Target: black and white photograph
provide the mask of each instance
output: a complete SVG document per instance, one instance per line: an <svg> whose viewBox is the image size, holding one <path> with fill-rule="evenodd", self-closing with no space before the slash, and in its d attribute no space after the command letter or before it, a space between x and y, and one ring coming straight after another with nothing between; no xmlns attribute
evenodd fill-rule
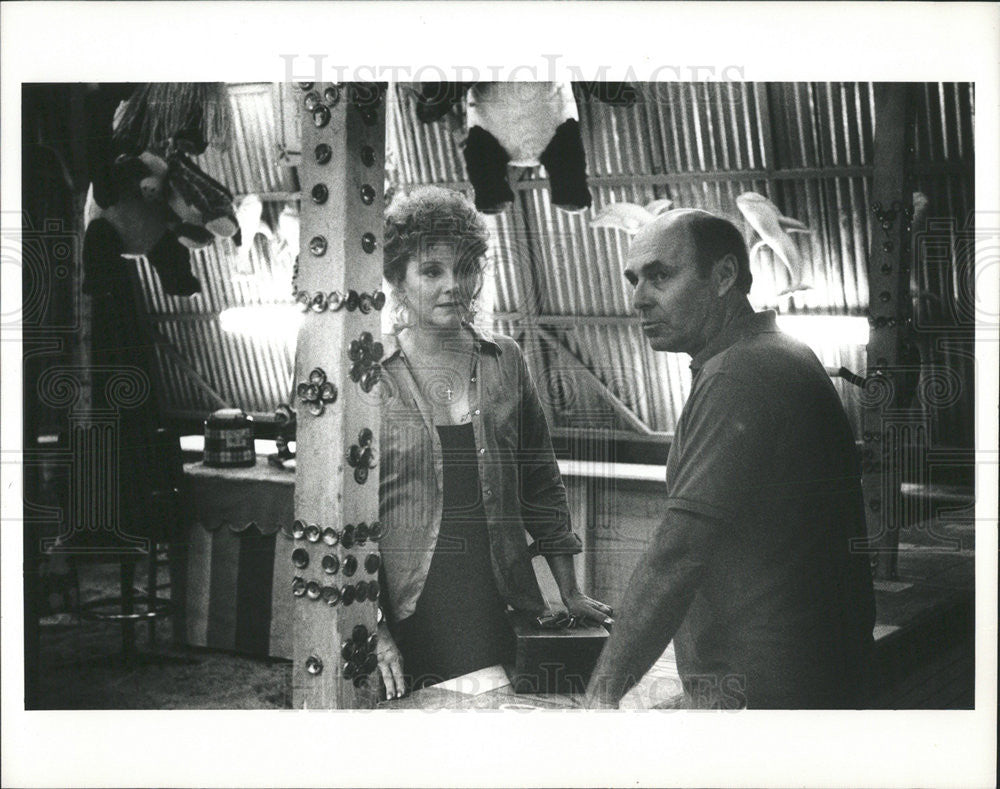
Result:
<svg viewBox="0 0 1000 789"><path fill-rule="evenodd" d="M996 7L955 3L954 32L941 31L942 4L780 4L794 18L769 22L777 4L571 3L92 3L3 3L3 785L551 785L984 786L996 783L998 202L996 71ZM941 62L846 61L870 41ZM824 47L799 64L771 51L779 33ZM657 51L654 27L675 19L674 51ZM25 60L31 40L44 41L53 59ZM547 44L543 29L580 12L577 18ZM832 18L835 6L857 15L859 30Z"/></svg>

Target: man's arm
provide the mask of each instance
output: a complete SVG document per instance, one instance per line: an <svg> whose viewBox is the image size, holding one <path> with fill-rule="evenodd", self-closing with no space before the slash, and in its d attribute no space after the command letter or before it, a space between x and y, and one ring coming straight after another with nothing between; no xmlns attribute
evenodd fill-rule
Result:
<svg viewBox="0 0 1000 789"><path fill-rule="evenodd" d="M682 419L686 420L683 447L672 447L670 452L681 451L668 487L667 514L633 574L617 612L615 629L592 677L588 697L592 704L616 703L662 653L678 629L711 560L714 546L739 519L741 511L767 492L771 473L764 448L780 434L769 404L751 382L720 373L701 380Z"/></svg>
<svg viewBox="0 0 1000 789"><path fill-rule="evenodd" d="M670 509L629 580L614 627L591 678L587 694L588 706L615 705L662 654L681 623L704 573L707 557L722 525L706 517L680 509Z"/></svg>

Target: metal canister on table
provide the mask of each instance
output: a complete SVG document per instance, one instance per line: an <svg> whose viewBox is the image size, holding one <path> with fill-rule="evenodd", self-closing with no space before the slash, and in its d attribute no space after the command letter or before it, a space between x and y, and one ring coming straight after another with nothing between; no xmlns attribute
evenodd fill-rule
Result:
<svg viewBox="0 0 1000 789"><path fill-rule="evenodd" d="M253 431L253 418L240 409L221 409L212 413L204 422L204 465L214 467L245 467L254 466L256 462Z"/></svg>

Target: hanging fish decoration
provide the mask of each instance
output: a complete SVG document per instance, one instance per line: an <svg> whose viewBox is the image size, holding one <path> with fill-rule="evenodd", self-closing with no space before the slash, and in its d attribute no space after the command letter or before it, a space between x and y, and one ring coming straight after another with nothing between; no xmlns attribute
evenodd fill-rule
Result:
<svg viewBox="0 0 1000 789"><path fill-rule="evenodd" d="M751 258L765 245L771 248L787 268L790 282L788 287L777 295L786 295L796 291L811 288L811 285L803 282L804 265L796 245L789 233L811 233L808 227L798 220L784 216L774 204L764 196L754 192L740 194L736 199L737 206L750 225L761 238L751 249L750 254Z"/></svg>
<svg viewBox="0 0 1000 789"><path fill-rule="evenodd" d="M619 229L629 234L634 234L658 216L671 208L673 204L670 199L656 199L643 206L628 202L617 202L604 207L590 222L590 226Z"/></svg>
<svg viewBox="0 0 1000 789"><path fill-rule="evenodd" d="M250 261L250 251L254 245L254 240L257 234L263 234L273 241L274 235L267 223L262 220L263 204L259 196L255 194L247 194L240 201L236 211L239 227L239 235L242 242L237 244L237 258L236 271L242 274L252 274L253 270Z"/></svg>

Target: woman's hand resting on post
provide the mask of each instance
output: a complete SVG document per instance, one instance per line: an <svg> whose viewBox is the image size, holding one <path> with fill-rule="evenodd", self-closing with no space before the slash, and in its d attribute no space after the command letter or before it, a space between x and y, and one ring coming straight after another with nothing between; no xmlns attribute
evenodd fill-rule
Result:
<svg viewBox="0 0 1000 789"><path fill-rule="evenodd" d="M405 685L403 677L403 661L402 656L389 630L387 625L384 621L378 625L378 639L377 654L378 666L386 691L386 699L390 700L402 697L405 693Z"/></svg>
<svg viewBox="0 0 1000 789"><path fill-rule="evenodd" d="M606 625L610 626L614 623L612 617L613 611L611 607L576 590L562 599L569 614L588 624Z"/></svg>

